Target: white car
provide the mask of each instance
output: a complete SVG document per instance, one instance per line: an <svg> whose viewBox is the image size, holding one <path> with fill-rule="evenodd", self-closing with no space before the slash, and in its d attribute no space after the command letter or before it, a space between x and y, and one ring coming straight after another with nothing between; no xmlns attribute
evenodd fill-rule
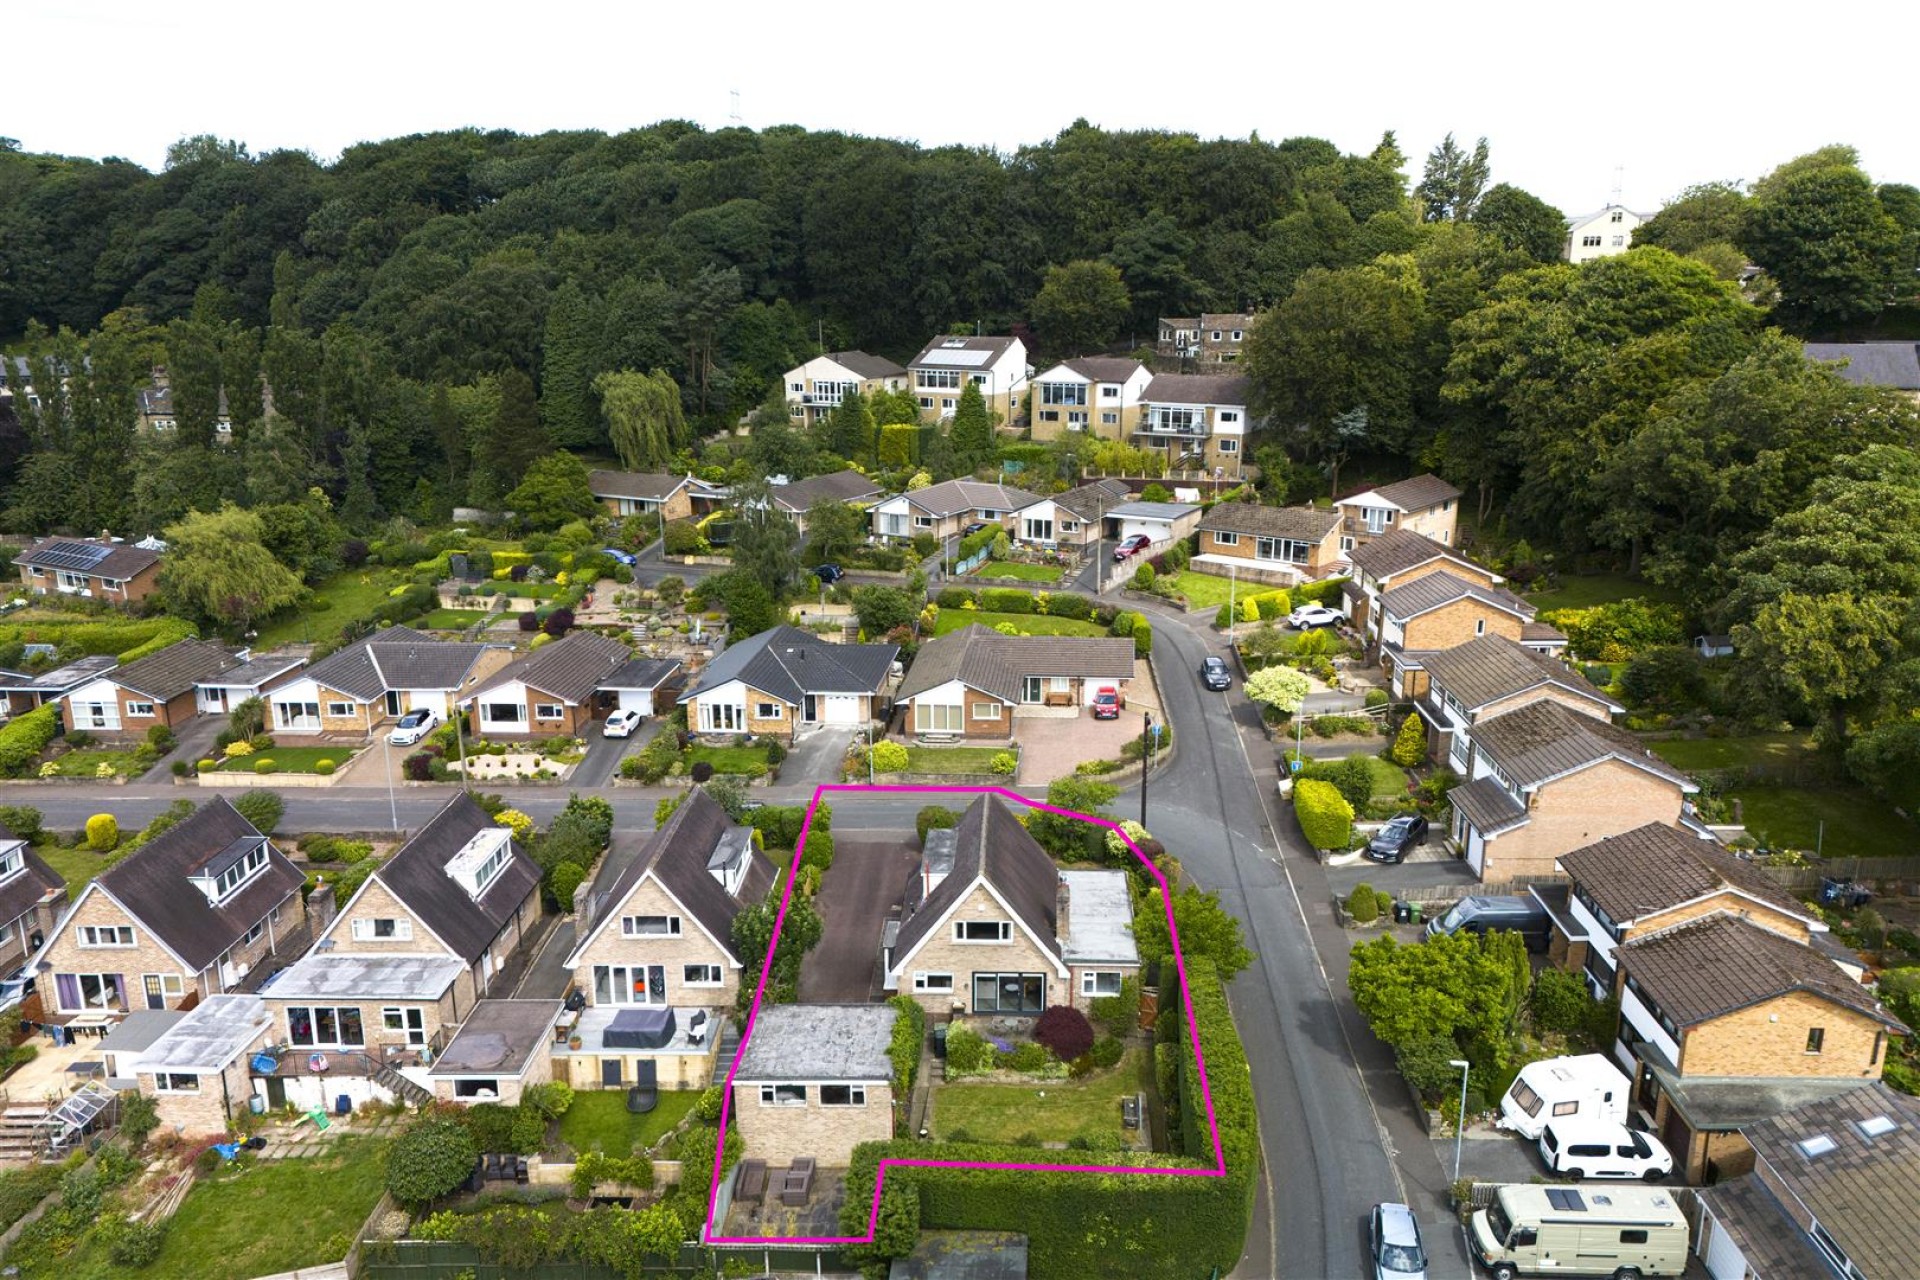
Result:
<svg viewBox="0 0 1920 1280"><path fill-rule="evenodd" d="M417 744L441 723L439 716L432 709L416 708L408 711L399 718L387 741L393 746L407 746Z"/></svg>
<svg viewBox="0 0 1920 1280"><path fill-rule="evenodd" d="M1304 605L1292 611L1288 617L1289 624L1296 629L1300 630L1337 625L1345 616L1338 610L1322 605Z"/></svg>
<svg viewBox="0 0 1920 1280"><path fill-rule="evenodd" d="M628 709L621 709L611 712L603 726L603 737L616 739L629 737L640 726L644 718L640 712Z"/></svg>
<svg viewBox="0 0 1920 1280"><path fill-rule="evenodd" d="M1672 1174L1673 1158L1657 1138L1614 1121L1571 1118L1547 1122L1542 1131L1537 1148L1550 1171L1575 1180L1594 1179L1639 1179L1653 1182Z"/></svg>

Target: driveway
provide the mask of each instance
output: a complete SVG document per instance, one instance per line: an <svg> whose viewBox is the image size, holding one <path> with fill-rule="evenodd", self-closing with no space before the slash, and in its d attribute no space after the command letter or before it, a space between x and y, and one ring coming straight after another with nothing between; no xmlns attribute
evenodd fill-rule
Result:
<svg viewBox="0 0 1920 1280"><path fill-rule="evenodd" d="M780 770L780 785L836 783L841 780L841 767L855 736L855 730L849 727L823 727L805 734L793 743Z"/></svg>
<svg viewBox="0 0 1920 1280"><path fill-rule="evenodd" d="M890 910L900 902L902 891L920 862L911 831L903 831L898 837L872 840L837 839L833 864L824 875L815 902L823 921L822 939L803 963L798 992L802 1003L841 1003L873 1001L881 997L880 955L882 935Z"/></svg>
<svg viewBox="0 0 1920 1280"><path fill-rule="evenodd" d="M1121 748L1127 741L1139 739L1143 731L1143 711L1131 701L1116 720L1096 720L1084 708L1073 718L1023 718L1016 720L1016 737L1022 747L1017 781L1019 786L1045 786L1056 779L1073 774L1080 761L1121 758Z"/></svg>
<svg viewBox="0 0 1920 1280"><path fill-rule="evenodd" d="M212 754L212 745L216 736L229 725L229 717L223 714L197 715L176 733L176 746L140 777L139 781L146 783L164 783L171 781L173 761L183 761L188 764L190 770L195 762Z"/></svg>
<svg viewBox="0 0 1920 1280"><path fill-rule="evenodd" d="M599 788L607 785L616 775L621 760L631 751L636 751L667 723L661 718L642 724L628 738L606 738L601 733L598 721L586 733L587 748L585 756L575 767L569 779L569 785L575 787Z"/></svg>

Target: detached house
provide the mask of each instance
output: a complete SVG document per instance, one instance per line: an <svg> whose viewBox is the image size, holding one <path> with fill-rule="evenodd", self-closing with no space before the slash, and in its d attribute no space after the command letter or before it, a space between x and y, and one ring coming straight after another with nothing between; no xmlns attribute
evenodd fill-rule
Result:
<svg viewBox="0 0 1920 1280"><path fill-rule="evenodd" d="M1228 364L1239 358L1253 319L1250 313L1204 313L1197 317L1160 318L1155 354L1164 358L1196 361L1202 364Z"/></svg>
<svg viewBox="0 0 1920 1280"><path fill-rule="evenodd" d="M342 649L267 694L272 730L282 734L328 733L357 737L370 736L381 723L415 709L429 709L443 719L452 713L454 700L467 685L505 656L481 644L439 641L404 626L392 626Z"/></svg>
<svg viewBox="0 0 1920 1280"><path fill-rule="evenodd" d="M1139 972L1139 955L1132 931L1132 904L1123 870L1061 872L1001 799L984 794L969 807L953 830L928 832L920 872L911 883L903 921L887 930L882 948L886 990L911 994L930 1014L1039 1014L1051 1005L1068 1004L1086 1011L1096 997L1118 993L1124 977Z"/></svg>
<svg viewBox="0 0 1920 1280"><path fill-rule="evenodd" d="M46 938L68 903L67 886L63 878L22 840L0 825L0 972L11 974L45 944Z"/></svg>
<svg viewBox="0 0 1920 1280"><path fill-rule="evenodd" d="M1411 529L1394 528L1346 554L1353 575L1344 592L1351 625L1365 640L1370 651L1381 643L1382 623L1381 599L1387 591L1411 584L1426 575L1443 572L1485 594L1498 587L1503 593L1496 597L1504 606L1513 604L1503 586L1504 578L1446 546ZM1531 647L1552 651L1564 646L1567 639L1552 627L1534 621L1528 605L1529 613L1514 638ZM1427 597L1417 595L1398 597L1399 613L1403 620ZM1445 589L1456 598L1465 588L1452 584ZM1511 629L1501 625L1502 635Z"/></svg>
<svg viewBox="0 0 1920 1280"><path fill-rule="evenodd" d="M108 736L142 737L156 724L177 730L200 712L200 701L195 697L198 686L244 665L244 660L220 646L189 637L72 689L62 700L62 719L70 731L77 729Z"/></svg>
<svg viewBox="0 0 1920 1280"><path fill-rule="evenodd" d="M1199 520L1199 552L1191 559L1194 569L1220 576L1245 574L1249 581L1291 585L1332 575L1342 567L1337 538L1342 519L1337 513L1306 507L1275 508L1247 502L1220 502L1208 509Z"/></svg>
<svg viewBox="0 0 1920 1280"><path fill-rule="evenodd" d="M1251 380L1240 376L1163 374L1155 375L1142 394L1140 418L1132 434L1136 446L1166 451L1169 470L1210 469L1220 476L1237 479L1242 473L1249 422Z"/></svg>
<svg viewBox="0 0 1920 1280"><path fill-rule="evenodd" d="M302 656L289 653L267 653L250 657L236 665L195 681L199 711L208 714L228 714L236 706L250 698L259 697L288 680L307 660Z"/></svg>
<svg viewBox="0 0 1920 1280"><path fill-rule="evenodd" d="M815 504L823 502L868 508L884 496L884 491L875 481L860 472L849 469L774 485L771 491L771 500L774 508L794 523L797 532L805 534L808 513Z"/></svg>
<svg viewBox="0 0 1920 1280"><path fill-rule="evenodd" d="M1739 914L1716 912L1628 940L1614 952L1623 976L1618 1039L1612 1054L1635 1081L1635 1101L1693 1182L1744 1171L1752 1156L1740 1130L1804 1103L1858 1089L1881 1077L1890 1037L1912 1034L1870 992L1819 951Z"/></svg>
<svg viewBox="0 0 1920 1280"><path fill-rule="evenodd" d="M309 942L302 873L223 798L215 798L90 881L50 935L37 960L50 1020L66 1023L79 1016L176 1007L191 994L201 997L251 989L266 975L262 964L269 956L298 954Z"/></svg>
<svg viewBox="0 0 1920 1280"><path fill-rule="evenodd" d="M161 556L157 551L137 545L95 539L47 538L17 556L14 561L26 589L35 594L57 593L129 604L149 598L157 588Z"/></svg>
<svg viewBox="0 0 1920 1280"><path fill-rule="evenodd" d="M1468 780L1448 793L1454 812L1451 836L1470 866L1485 881L1554 874L1556 859L1575 849L1651 822L1677 826L1686 815L1686 797L1698 790L1697 784L1647 749L1637 738L1605 721L1570 709L1553 699L1541 699L1475 724L1470 731L1472 751Z"/></svg>
<svg viewBox="0 0 1920 1280"><path fill-rule="evenodd" d="M1389 587L1380 593L1371 620L1378 622L1376 641L1381 669L1396 698L1418 698L1427 688L1426 660L1437 653L1481 637L1498 636L1528 647L1550 652L1563 647L1566 639L1556 630L1534 626L1535 607L1503 587L1487 585L1473 576L1462 576L1441 568Z"/></svg>
<svg viewBox="0 0 1920 1280"><path fill-rule="evenodd" d="M820 725L861 725L881 717L883 695L900 647L890 644L836 644L784 624L729 646L700 671L695 681L677 700L687 708L687 726L698 733L793 735Z"/></svg>
<svg viewBox="0 0 1920 1280"><path fill-rule="evenodd" d="M1346 553L1394 528L1407 529L1450 547L1456 538L1457 503L1463 491L1433 474L1422 475L1358 493L1334 503L1343 516L1341 550Z"/></svg>
<svg viewBox="0 0 1920 1280"><path fill-rule="evenodd" d="M1575 712L1604 721L1624 710L1564 663L1499 634L1490 634L1428 654L1422 660L1427 685L1414 704L1428 726L1429 750L1436 759L1445 759L1454 771L1465 775L1470 763L1472 726L1540 699L1553 700Z"/></svg>
<svg viewBox="0 0 1920 1280"><path fill-rule="evenodd" d="M637 1081L643 1059L677 1087L701 1086L727 1010L734 1006L746 958L736 952L731 925L740 911L764 898L776 878L775 867L756 848L752 829L734 822L704 790L691 791L609 889L592 897L583 911L579 941L565 961L588 1005L570 1031L581 1043L568 1051L570 1082L575 1088L616 1087Z"/></svg>
<svg viewBox="0 0 1920 1280"><path fill-rule="evenodd" d="M477 709L476 732L488 736L581 736L588 732L595 720L604 718L601 689L633 657L625 643L593 632L577 631L516 659L458 701L459 707Z"/></svg>
<svg viewBox="0 0 1920 1280"><path fill-rule="evenodd" d="M395 956L451 958L459 968L445 1009L456 1022L491 990L500 971L520 950L540 914L539 869L529 854L466 793L461 792L368 877L321 935L317 950L365 958ZM410 1042L417 1031L410 1018L400 1030ZM405 1005L439 998L423 994ZM419 981L437 981L438 968Z"/></svg>
<svg viewBox="0 0 1920 1280"><path fill-rule="evenodd" d="M694 518L708 514L724 505L728 495L724 488L708 484L690 475L683 476L595 470L589 472L589 491L615 516L657 516L663 521Z"/></svg>
<svg viewBox="0 0 1920 1280"><path fill-rule="evenodd" d="M1625 253L1632 247L1633 235L1637 228L1654 217L1654 213L1639 213L1616 204L1609 204L1596 212L1566 218L1567 238L1562 253L1567 261L1576 264Z"/></svg>
<svg viewBox="0 0 1920 1280"><path fill-rule="evenodd" d="M1104 514L1131 499L1131 490L1123 481L1104 478L1046 498L1040 498L1015 513L1014 536L1018 542L1044 547L1085 549L1096 544L1104 534Z"/></svg>
<svg viewBox="0 0 1920 1280"><path fill-rule="evenodd" d="M893 361L856 350L825 353L787 372L783 377L790 417L799 425L812 429L855 391L869 397L877 390L898 391L906 386L907 370Z"/></svg>
<svg viewBox="0 0 1920 1280"><path fill-rule="evenodd" d="M859 1143L885 1141L893 1137L894 1083L889 1048L898 1010L887 1005L771 1005L758 1011L732 1080L731 1121L739 1127L748 1156L777 1165L808 1157L829 1168L846 1168Z"/></svg>
<svg viewBox="0 0 1920 1280"><path fill-rule="evenodd" d="M1004 425L1014 422L1030 374L1025 346L1019 338L1007 336L946 336L933 339L908 365L911 384L925 422L950 420L956 410L963 386L977 385L990 412Z"/></svg>
<svg viewBox="0 0 1920 1280"><path fill-rule="evenodd" d="M6 718L23 714L47 703L60 701L68 692L116 668L119 664L113 655L92 655L55 669L36 674L25 672L0 670L0 709Z"/></svg>
<svg viewBox="0 0 1920 1280"><path fill-rule="evenodd" d="M1109 441L1126 439L1139 415L1142 398L1153 376L1142 364L1126 358L1086 357L1059 363L1036 377L1032 397L1032 435L1034 440L1053 440L1068 432L1089 432Z"/></svg>
<svg viewBox="0 0 1920 1280"><path fill-rule="evenodd" d="M885 499L871 509L872 532L881 537L907 539L924 533L945 540L959 535L967 525L978 522L1014 528L1014 513L1037 502L1038 496L1016 487L965 480L952 480Z"/></svg>
<svg viewBox="0 0 1920 1280"><path fill-rule="evenodd" d="M905 729L916 736L949 735L1006 740L1013 734L1015 719L1029 717L1075 718L1101 688L1114 687L1125 701L1136 663L1133 641L1122 637L1007 636L977 623L924 642L896 697L905 708Z"/></svg>

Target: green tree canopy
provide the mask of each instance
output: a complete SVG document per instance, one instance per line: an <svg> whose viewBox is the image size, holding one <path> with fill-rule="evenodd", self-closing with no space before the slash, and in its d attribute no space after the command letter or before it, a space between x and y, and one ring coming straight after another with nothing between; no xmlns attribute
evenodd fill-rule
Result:
<svg viewBox="0 0 1920 1280"><path fill-rule="evenodd" d="M573 520L588 518L597 513L598 505L591 492L588 469L576 455L561 449L534 460L526 470L520 484L505 496L505 503L529 528L554 529Z"/></svg>
<svg viewBox="0 0 1920 1280"><path fill-rule="evenodd" d="M600 399L609 437L623 467L633 470L664 469L675 451L687 444L688 432L679 388L670 375L658 369L649 374L623 370L599 374L594 380L593 389Z"/></svg>
<svg viewBox="0 0 1920 1280"><path fill-rule="evenodd" d="M1501 182L1488 189L1470 215L1472 224L1505 248L1523 253L1537 263L1552 263L1559 259L1567 238L1565 217L1561 211L1519 188Z"/></svg>
<svg viewBox="0 0 1920 1280"><path fill-rule="evenodd" d="M1896 285L1910 289L1915 262L1915 243L1881 203L1870 179L1855 164L1822 161L1808 166L1793 161L1759 185L1741 230L1740 245L1779 285L1782 308L1808 326L1828 326L1871 318L1885 308Z"/></svg>
<svg viewBox="0 0 1920 1280"><path fill-rule="evenodd" d="M1244 944L1240 923L1223 909L1217 896L1189 884L1173 895L1174 925L1178 932L1181 956L1188 961L1203 955L1215 964L1223 980L1230 980L1254 961L1254 955ZM1162 891L1156 886L1141 899L1133 921L1134 936L1143 961L1171 965L1172 949Z"/></svg>
<svg viewBox="0 0 1920 1280"><path fill-rule="evenodd" d="M1082 259L1050 268L1030 310L1041 342L1050 353L1063 357L1098 351L1112 341L1129 315L1132 303L1120 269L1110 263Z"/></svg>
<svg viewBox="0 0 1920 1280"><path fill-rule="evenodd" d="M969 381L962 389L947 436L952 452L955 469L963 475L969 474L991 461L995 453L993 416L986 404L978 384Z"/></svg>
<svg viewBox="0 0 1920 1280"><path fill-rule="evenodd" d="M193 512L164 531L169 553L162 559L158 587L169 611L231 630L244 630L254 622L298 601L303 589L298 577L275 559L263 544L265 530L259 515L228 505L213 513Z"/></svg>

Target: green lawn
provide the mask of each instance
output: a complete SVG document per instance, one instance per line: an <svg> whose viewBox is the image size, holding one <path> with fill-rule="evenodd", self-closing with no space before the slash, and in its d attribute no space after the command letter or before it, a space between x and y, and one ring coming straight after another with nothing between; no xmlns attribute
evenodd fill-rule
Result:
<svg viewBox="0 0 1920 1280"><path fill-rule="evenodd" d="M1070 1141L1076 1137L1127 1140L1121 1120L1120 1099L1147 1090L1146 1056L1139 1048L1130 1048L1120 1063L1083 1081L1058 1080L1016 1085L958 1082L937 1085L932 1102L935 1139L947 1139L958 1130L974 1141L1009 1142L1029 1134L1043 1141Z"/></svg>
<svg viewBox="0 0 1920 1280"><path fill-rule="evenodd" d="M990 562L978 568L971 576L983 579L1007 579L1043 583L1057 583L1062 575L1062 570L1056 566L1006 562Z"/></svg>
<svg viewBox="0 0 1920 1280"><path fill-rule="evenodd" d="M428 630L461 631L490 616L490 611L474 609L443 609L433 610L423 618L420 625Z"/></svg>
<svg viewBox="0 0 1920 1280"><path fill-rule="evenodd" d="M1745 826L1765 846L1813 851L1817 843L1824 857L1910 856L1920 851L1920 827L1896 815L1885 803L1858 789L1830 785L1818 789L1769 786L1730 788L1728 796L1741 800ZM1824 822L1824 838L1820 834L1820 823Z"/></svg>
<svg viewBox="0 0 1920 1280"><path fill-rule="evenodd" d="M695 744L685 752L685 762L689 769L701 760L711 764L716 774L753 774L757 768L764 771L768 762L765 748L757 745L711 746Z"/></svg>
<svg viewBox="0 0 1920 1280"><path fill-rule="evenodd" d="M621 1157L650 1146L679 1123L700 1097L700 1090L660 1091L658 1105L653 1111L638 1116L627 1111L625 1089L579 1090L559 1126L559 1135L577 1154L597 1147L605 1153Z"/></svg>
<svg viewBox="0 0 1920 1280"><path fill-rule="evenodd" d="M84 748L65 753L54 761L53 777L92 778L99 776L99 767L104 764L112 767L114 775L131 775L145 768L135 762L136 752L130 749L96 748Z"/></svg>
<svg viewBox="0 0 1920 1280"><path fill-rule="evenodd" d="M1795 765L1811 750L1806 733L1790 732L1736 737L1652 740L1647 744L1656 754L1678 768L1690 771L1745 767L1754 765L1788 767Z"/></svg>
<svg viewBox="0 0 1920 1280"><path fill-rule="evenodd" d="M1561 574L1553 590L1529 594L1527 598L1541 611L1587 607L1629 598L1641 598L1653 602L1680 602L1680 593L1675 589L1616 574L1573 575Z"/></svg>
<svg viewBox="0 0 1920 1280"><path fill-rule="evenodd" d="M226 1166L196 1185L170 1223L162 1252L154 1263L135 1272L111 1262L104 1249L91 1239L65 1261L60 1273L65 1280L122 1280L135 1273L143 1280L237 1280L337 1262L381 1195L385 1179L384 1141L363 1137L342 1137L321 1158L250 1162L245 1168Z"/></svg>
<svg viewBox="0 0 1920 1280"><path fill-rule="evenodd" d="M113 865L113 854L101 854L85 848L44 843L34 846L34 851L65 879L72 898L77 899L80 887Z"/></svg>
<svg viewBox="0 0 1920 1280"><path fill-rule="evenodd" d="M1364 761L1373 777L1373 795L1377 798L1395 798L1407 795L1407 775L1403 768L1378 755L1363 754L1353 757Z"/></svg>
<svg viewBox="0 0 1920 1280"><path fill-rule="evenodd" d="M1003 622L1011 623L1020 631L1036 635L1102 636L1108 634L1107 629L1093 622L1036 614L1018 614L958 609L943 609L936 621L934 635L944 635L976 623L991 628Z"/></svg>
<svg viewBox="0 0 1920 1280"><path fill-rule="evenodd" d="M262 653L282 645L336 638L342 626L352 619L371 614L394 588L411 582L412 572L371 565L337 574L315 589L313 605L282 612L260 626L253 648Z"/></svg>
<svg viewBox="0 0 1920 1280"><path fill-rule="evenodd" d="M907 749L909 761L906 772L915 773L942 774L982 774L990 772L990 762L993 757L1006 751L1006 747L926 747L909 745Z"/></svg>
<svg viewBox="0 0 1920 1280"><path fill-rule="evenodd" d="M1170 576L1173 588L1186 597L1191 609L1217 609L1220 605L1229 603L1233 582L1227 577L1201 573L1189 569ZM1260 584L1236 591L1239 596L1272 589ZM1167 581L1169 577L1162 577L1160 581Z"/></svg>
<svg viewBox="0 0 1920 1280"><path fill-rule="evenodd" d="M278 746L244 756L220 760L216 771L235 773L251 773L260 759L271 759L277 766L275 773L313 773L317 762L322 759L332 760L336 766L343 766L353 753L353 748L343 745L307 747L288 747Z"/></svg>

